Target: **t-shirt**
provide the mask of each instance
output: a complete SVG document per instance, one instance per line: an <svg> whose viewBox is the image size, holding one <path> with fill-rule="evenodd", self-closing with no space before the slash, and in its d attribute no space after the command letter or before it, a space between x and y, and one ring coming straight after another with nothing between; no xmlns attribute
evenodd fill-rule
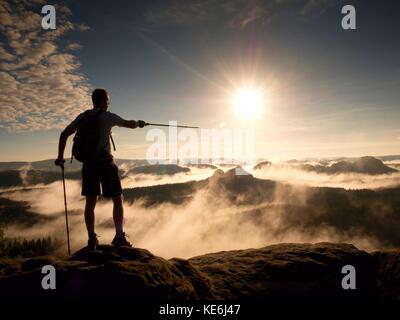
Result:
<svg viewBox="0 0 400 320"><path fill-rule="evenodd" d="M105 111L98 117L99 125L99 150L103 150L111 154L110 139L111 127L117 126L122 127L126 120L115 114L107 111ZM86 112L89 112L89 114L93 115L102 110L95 108L90 110L83 112L76 117L76 119L71 122L68 126L68 128L73 130L77 130L78 124L80 120Z"/></svg>

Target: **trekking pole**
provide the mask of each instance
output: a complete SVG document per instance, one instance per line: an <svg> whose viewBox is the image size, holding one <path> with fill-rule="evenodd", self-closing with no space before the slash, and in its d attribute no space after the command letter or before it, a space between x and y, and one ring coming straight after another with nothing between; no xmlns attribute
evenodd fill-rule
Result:
<svg viewBox="0 0 400 320"><path fill-rule="evenodd" d="M68 249L68 253L69 257L71 255L70 246L69 230L68 217L67 204L66 193L65 180L64 165L61 166L62 174L63 185L64 199L65 213L66 223L67 239Z"/></svg>
<svg viewBox="0 0 400 320"><path fill-rule="evenodd" d="M156 126L171 127L184 128L188 128L199 129L200 127L189 126L177 125L162 124L154 123L145 123L146 126L150 125L152 126Z"/></svg>

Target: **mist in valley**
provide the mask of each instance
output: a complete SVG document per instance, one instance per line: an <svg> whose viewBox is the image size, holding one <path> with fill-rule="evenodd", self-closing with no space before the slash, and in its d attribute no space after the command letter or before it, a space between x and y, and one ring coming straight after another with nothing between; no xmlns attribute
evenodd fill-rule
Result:
<svg viewBox="0 0 400 320"><path fill-rule="evenodd" d="M208 168L193 168L188 172L181 172L173 175L127 174L129 170L123 172L122 184L125 189L154 186L154 198L161 190L156 187L168 183L172 193L175 185L197 180L198 185L183 202L165 201L148 204L145 198L125 199L125 230L134 246L148 249L155 254L166 258L175 257L187 258L210 252L261 247L282 242L347 242L369 251L400 246L400 238L396 232L400 226L400 204L395 200L398 194L390 195L378 193L400 185L400 173L375 176L356 174L329 175L302 171L286 165L275 165L252 172L254 176L232 177L225 181L226 177L215 177L215 170ZM30 211L47 219L31 225L12 223L5 230L5 236L10 238L21 237L29 239L47 236L58 238L65 243L65 222L62 185L59 180L48 184L33 185L28 188L3 188L0 197L13 201L26 203ZM87 237L83 216L84 199L80 194L81 189L80 180L66 180L72 249L76 250L86 245ZM112 216L112 201L100 199L96 207L96 231L102 243L110 243L114 235ZM66 252L64 246L59 252Z"/></svg>

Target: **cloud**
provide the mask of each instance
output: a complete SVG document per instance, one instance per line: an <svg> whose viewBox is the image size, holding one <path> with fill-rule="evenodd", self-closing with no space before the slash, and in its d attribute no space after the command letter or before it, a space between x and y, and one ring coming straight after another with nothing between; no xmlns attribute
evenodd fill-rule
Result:
<svg viewBox="0 0 400 320"><path fill-rule="evenodd" d="M82 48L82 46L80 44L76 43L71 43L67 45L66 48L66 49L71 50L78 50Z"/></svg>
<svg viewBox="0 0 400 320"><path fill-rule="evenodd" d="M250 2L236 1L229 1L224 4L223 7L226 12L230 17L229 22L231 27L243 28L254 21L260 21L264 23L268 22L270 18L270 14L264 3L257 1Z"/></svg>
<svg viewBox="0 0 400 320"><path fill-rule="evenodd" d="M91 29L90 27L84 24L78 24L77 26L77 30L83 32L90 31Z"/></svg>
<svg viewBox="0 0 400 320"><path fill-rule="evenodd" d="M225 25L236 28L243 28L249 23L256 20L264 22L270 18L266 6L262 1L256 0L251 2L240 0L195 0L190 2L182 0L170 0L158 5L150 6L144 13L145 20L152 25L182 25L195 24L200 22L215 21L222 21Z"/></svg>
<svg viewBox="0 0 400 320"><path fill-rule="evenodd" d="M184 172L175 174L171 176L167 175L140 174L128 175L123 178L121 182L125 189L126 188L145 187L150 186L171 183L181 183L191 181L197 181L205 179L211 176L214 172L214 170L205 168L204 169L191 167L189 172Z"/></svg>
<svg viewBox="0 0 400 320"><path fill-rule="evenodd" d="M283 16L287 10L292 11L294 15L302 18L307 17L316 17L322 15L326 10L339 4L342 0L275 0L267 1L255 0L251 1L241 0L195 0L191 1L179 0L168 0L156 5L149 6L144 13L145 20L151 25L158 26L173 25L177 26L188 25L193 25L202 22L220 22L229 27L242 29L252 22L256 21L262 24L267 24L273 19Z"/></svg>
<svg viewBox="0 0 400 320"><path fill-rule="evenodd" d="M15 59L15 56L6 51L2 45L0 47L0 60L4 60L11 61Z"/></svg>
<svg viewBox="0 0 400 320"><path fill-rule="evenodd" d="M266 196L261 202L249 201L241 205L232 201L231 195L217 183L211 183L208 187L197 191L190 200L180 205L166 203L147 208L140 199L130 204L125 201L125 229L135 246L145 248L158 255L168 258L176 256L185 258L210 252L260 247L281 242L317 242L324 241L352 243L362 249L371 250L392 248L400 243L398 232L399 220L393 204L387 203L374 191L351 192L340 189L332 190L310 188L303 185L278 184L266 190L258 190L252 189L240 195L244 200L247 196L253 199L250 193L257 192ZM19 236L29 238L52 236L66 240L61 231L65 230L65 219L63 209L63 189L60 181L45 186L41 185L27 189L10 191L1 195L16 201L25 201L33 212L52 218L44 223L28 227L17 225L9 226L5 231L7 237ZM73 180L66 181L72 248L76 250L86 245L87 239L83 215L84 200L80 193L80 182ZM96 207L96 229L102 243L109 243L114 235L111 201L99 201ZM140 186L155 184L154 175L138 182ZM161 181L171 183L179 181L182 177L173 177ZM124 187L128 180L124 180Z"/></svg>
<svg viewBox="0 0 400 320"><path fill-rule="evenodd" d="M277 163L260 170L254 170L253 175L261 179L266 179L300 185L315 187L329 187L351 189L374 189L398 187L400 186L400 172L391 174L371 175L356 173L346 173L331 175L313 172L309 172L299 169L294 166L282 163L282 164ZM307 162L311 164L316 165L321 164L318 162ZM326 166L336 161L325 163Z"/></svg>
<svg viewBox="0 0 400 320"><path fill-rule="evenodd" d="M321 15L328 9L332 7L336 6L341 2L343 1L340 0L308 0L301 9L300 12L301 15L311 17L316 17Z"/></svg>
<svg viewBox="0 0 400 320"><path fill-rule="evenodd" d="M0 85L2 89L0 95L0 127L10 132L30 131L57 128L61 128L90 103L88 96L89 87L86 77L79 72L80 64L76 56L66 52L79 49L80 45L76 43L70 43L64 48L59 40L68 32L75 30L81 31L88 30L87 26L72 23L69 19L72 11L63 3L56 5L57 30L42 30L41 25L40 5L44 1L19 1L11 0L0 2L0 32L4 40L0 44Z"/></svg>

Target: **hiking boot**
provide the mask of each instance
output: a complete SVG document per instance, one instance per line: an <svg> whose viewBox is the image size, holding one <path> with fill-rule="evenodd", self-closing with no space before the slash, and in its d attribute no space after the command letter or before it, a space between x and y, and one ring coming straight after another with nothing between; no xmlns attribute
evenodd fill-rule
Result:
<svg viewBox="0 0 400 320"><path fill-rule="evenodd" d="M126 239L127 235L126 236L125 232L121 232L123 233L117 233L114 238L112 242L112 246L113 245L117 247L124 246L132 247L132 244Z"/></svg>
<svg viewBox="0 0 400 320"><path fill-rule="evenodd" d="M99 245L99 241L98 241L96 233L93 233L89 234L88 244L87 247L89 251L94 251L96 250L98 245Z"/></svg>

